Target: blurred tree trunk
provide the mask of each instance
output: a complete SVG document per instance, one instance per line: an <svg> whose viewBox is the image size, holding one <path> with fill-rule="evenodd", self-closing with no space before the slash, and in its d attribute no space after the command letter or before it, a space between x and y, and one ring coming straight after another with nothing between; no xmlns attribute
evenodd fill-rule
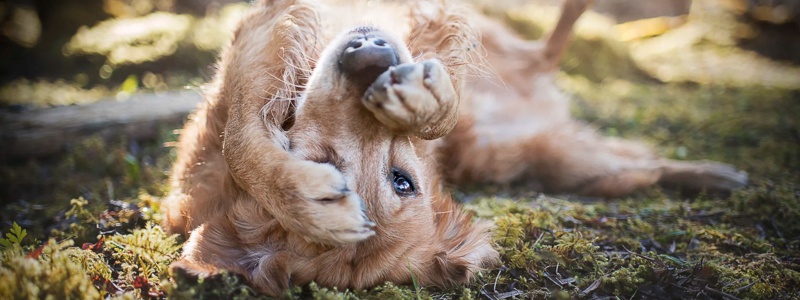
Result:
<svg viewBox="0 0 800 300"><path fill-rule="evenodd" d="M138 140L156 138L160 125L169 123L178 126L202 99L197 91L184 91L161 94L138 94L125 101L106 100L87 105L59 107L18 112L0 112L0 143L4 145L0 150L0 157L9 158L24 156L28 157L49 155L62 151L81 137L93 134L99 134L106 138L123 135Z"/></svg>

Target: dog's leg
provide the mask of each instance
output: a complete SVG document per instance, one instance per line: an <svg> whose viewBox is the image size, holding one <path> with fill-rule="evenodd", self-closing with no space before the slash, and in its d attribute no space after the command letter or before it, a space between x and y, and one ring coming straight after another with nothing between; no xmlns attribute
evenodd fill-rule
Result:
<svg viewBox="0 0 800 300"><path fill-rule="evenodd" d="M544 52L544 59L548 62L544 65L549 69L556 69L569 44L571 38L574 25L578 19L593 2L595 0L566 0L562 8L562 13L555 28L546 41Z"/></svg>
<svg viewBox="0 0 800 300"><path fill-rule="evenodd" d="M413 55L419 60L432 59L437 59L442 62L450 76L457 93L461 93L461 87L467 75L475 75L481 67L484 55L480 51L480 34L471 18L475 17L474 12L467 10L457 1L415 1L411 6L410 14L411 26L411 32L406 42Z"/></svg>
<svg viewBox="0 0 800 300"><path fill-rule="evenodd" d="M728 192L747 184L747 175L726 164L715 162L680 162L657 157L643 145L635 142L601 136L587 129L557 130L548 133L532 145L536 151L531 155L539 155L536 172L546 179L549 186L559 191L575 192L587 195L614 197L623 196L658 183L683 187L694 191L705 190L717 192Z"/></svg>
<svg viewBox="0 0 800 300"><path fill-rule="evenodd" d="M295 101L300 95L299 86L303 86L311 71L310 63L320 42L315 40L322 35L316 9L307 1L276 1L269 6L256 7L238 29L231 45L222 56L221 97L231 104L224 134L223 153L234 181L233 189L243 189L230 194L247 193L266 209L285 229L299 234L312 241L329 244L341 244L361 241L374 234L371 228L374 224L367 219L361 198L349 189L343 175L334 166L299 159L289 152L289 141L283 128L293 112ZM244 224L251 233L260 224Z"/></svg>
<svg viewBox="0 0 800 300"><path fill-rule="evenodd" d="M541 180L544 190L555 192L569 192L592 196L613 197L623 196L654 184L659 180L661 173L659 161L646 147L634 142L617 139L602 137L591 129L578 124L565 124L545 131L533 137L520 142L507 144L501 151L521 154L518 161L501 161L500 164L523 166L526 170L514 177L523 178L527 175Z"/></svg>
<svg viewBox="0 0 800 300"><path fill-rule="evenodd" d="M676 161L656 157L648 152L642 152L643 146L632 142L599 137L599 141L589 144L587 148L582 150L567 148L561 149L566 153L560 157L554 154L546 157L550 158L563 159L558 170L554 168L552 172L561 172L560 181L555 185L566 185L575 184L574 188L567 189L581 194L612 197L618 197L657 184L679 187L692 191L729 192L734 189L746 186L748 182L748 175L727 164L709 161ZM573 151L586 151L583 155L583 159L576 157L578 153L567 153Z"/></svg>
<svg viewBox="0 0 800 300"><path fill-rule="evenodd" d="M516 182L533 183L538 189L549 192L568 193L614 198L624 196L659 183L684 187L691 190L729 191L747 184L747 175L726 164L714 162L680 162L657 157L645 146L636 142L602 136L584 125L573 123L557 124L532 136L495 141L489 137L473 137L461 138L462 142L449 147L446 153L451 178L461 182L475 181L502 184Z"/></svg>

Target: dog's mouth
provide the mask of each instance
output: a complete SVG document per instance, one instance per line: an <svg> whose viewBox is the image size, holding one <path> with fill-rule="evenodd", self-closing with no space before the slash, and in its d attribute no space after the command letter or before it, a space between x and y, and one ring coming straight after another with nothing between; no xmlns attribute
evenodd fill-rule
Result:
<svg viewBox="0 0 800 300"><path fill-rule="evenodd" d="M394 46L385 39L370 32L366 31L348 42L340 56L339 65L341 72L357 85L360 91L364 91L382 74L387 71L390 67L398 65L400 62L399 56Z"/></svg>

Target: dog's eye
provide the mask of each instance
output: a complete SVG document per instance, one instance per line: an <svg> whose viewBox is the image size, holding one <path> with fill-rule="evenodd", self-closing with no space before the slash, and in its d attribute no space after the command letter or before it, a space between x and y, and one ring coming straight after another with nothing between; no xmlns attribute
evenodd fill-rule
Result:
<svg viewBox="0 0 800 300"><path fill-rule="evenodd" d="M404 171L394 168L392 170L392 182L395 193L402 197L413 196L416 194L416 189L413 181L409 175Z"/></svg>

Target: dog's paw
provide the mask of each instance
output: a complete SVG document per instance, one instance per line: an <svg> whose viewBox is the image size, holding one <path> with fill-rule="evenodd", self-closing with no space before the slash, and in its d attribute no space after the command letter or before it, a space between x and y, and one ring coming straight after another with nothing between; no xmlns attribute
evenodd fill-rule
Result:
<svg viewBox="0 0 800 300"><path fill-rule="evenodd" d="M747 186L749 179L747 173L739 170L728 164L711 161L697 161L695 162L672 162L667 164L661 177L660 182L670 185L675 185L688 188L694 190L706 190L714 192L729 192L735 189Z"/></svg>
<svg viewBox="0 0 800 300"><path fill-rule="evenodd" d="M362 103L370 110L379 121L395 132L406 134L415 134L427 139L437 138L449 132L454 124L457 113L456 94L451 80L443 65L437 60L428 60L418 63L402 64L391 68L382 74L378 78L369 88L362 99Z"/></svg>
<svg viewBox="0 0 800 300"><path fill-rule="evenodd" d="M310 161L298 161L288 167L292 170L287 178L293 194L302 199L290 204L294 207L289 209L294 216L292 227L309 241L332 245L340 245L362 241L375 234L372 228L376 225L367 218L364 201L354 192L348 189L346 180L342 173L331 165L318 163Z"/></svg>
<svg viewBox="0 0 800 300"><path fill-rule="evenodd" d="M706 161L699 164L699 176L704 177L698 181L700 182L702 188L720 191L729 191L746 186L747 186L749 179L747 173L743 171L741 171L730 165L722 163L709 161Z"/></svg>

